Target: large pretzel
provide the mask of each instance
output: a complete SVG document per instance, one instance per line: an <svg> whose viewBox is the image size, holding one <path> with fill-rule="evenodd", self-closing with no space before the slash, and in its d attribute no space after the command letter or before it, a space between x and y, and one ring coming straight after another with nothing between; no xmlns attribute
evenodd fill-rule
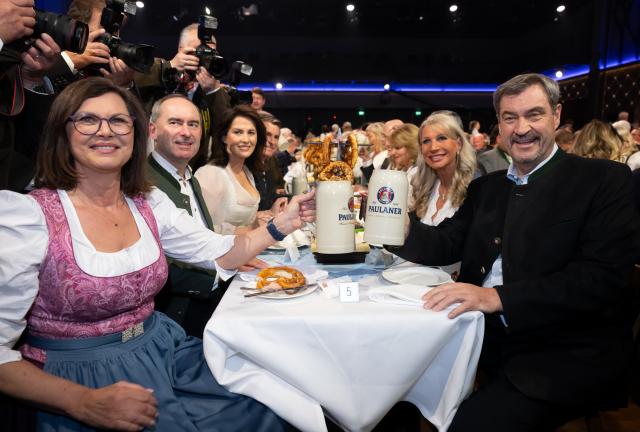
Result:
<svg viewBox="0 0 640 432"><path fill-rule="evenodd" d="M306 280L303 274L299 270L289 267L282 266L278 267L274 267L263 269L257 274L256 285L258 289L273 288L274 284L279 286L281 288L297 288L305 285Z"/></svg>
<svg viewBox="0 0 640 432"><path fill-rule="evenodd" d="M342 180L353 181L353 173L352 168L348 164L343 161L334 161L329 164L319 173L318 178L319 181L340 181Z"/></svg>
<svg viewBox="0 0 640 432"><path fill-rule="evenodd" d="M348 164L352 168L354 168L357 162L358 156L358 145L357 138L355 133L350 133L347 139L347 145L344 152L343 157L343 161Z"/></svg>

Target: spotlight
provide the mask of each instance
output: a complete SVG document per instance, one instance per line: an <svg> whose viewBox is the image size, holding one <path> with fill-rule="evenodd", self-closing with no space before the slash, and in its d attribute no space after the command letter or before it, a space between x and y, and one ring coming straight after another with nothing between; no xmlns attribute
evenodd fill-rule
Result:
<svg viewBox="0 0 640 432"><path fill-rule="evenodd" d="M391 90L390 89L390 85L391 84L385 83L383 87L385 91Z"/></svg>
<svg viewBox="0 0 640 432"><path fill-rule="evenodd" d="M137 8L144 8L145 5L144 2L140 1L136 1L136 4Z"/></svg>
<svg viewBox="0 0 640 432"><path fill-rule="evenodd" d="M555 77L559 79L563 77L564 75L563 71L561 70L557 70L555 73Z"/></svg>
<svg viewBox="0 0 640 432"><path fill-rule="evenodd" d="M566 10L566 6L564 5L559 5L556 9L557 12L560 13L564 12Z"/></svg>
<svg viewBox="0 0 640 432"><path fill-rule="evenodd" d="M349 12L353 12L355 9L355 5L350 3L351 4L347 4L346 9Z"/></svg>
<svg viewBox="0 0 640 432"><path fill-rule="evenodd" d="M283 84L281 82L277 82L275 85L275 87L277 90L281 90L283 88Z"/></svg>
<svg viewBox="0 0 640 432"><path fill-rule="evenodd" d="M363 110L359 110L358 112L358 116L365 116L365 111Z"/></svg>
<svg viewBox="0 0 640 432"><path fill-rule="evenodd" d="M452 4L451 6L450 4L449 11L453 13L454 13L458 10L458 6L456 4Z"/></svg>
<svg viewBox="0 0 640 432"><path fill-rule="evenodd" d="M206 14L207 15L211 15L211 9L207 6L206 5L204 9Z"/></svg>

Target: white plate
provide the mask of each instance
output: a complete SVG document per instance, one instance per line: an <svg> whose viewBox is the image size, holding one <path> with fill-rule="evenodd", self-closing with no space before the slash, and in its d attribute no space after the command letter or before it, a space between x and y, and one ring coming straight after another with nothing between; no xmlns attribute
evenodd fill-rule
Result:
<svg viewBox="0 0 640 432"><path fill-rule="evenodd" d="M390 282L398 284L409 284L423 286L436 286L447 282L451 282L452 280L449 274L438 268L424 267L399 267L397 268L389 269L382 272L382 277Z"/></svg>
<svg viewBox="0 0 640 432"><path fill-rule="evenodd" d="M315 292L318 287L318 284L314 284L302 289L294 294L287 294L284 290L282 291L274 292L261 295L256 295L255 298L274 299L279 300L286 299L290 299L299 297L307 295Z"/></svg>

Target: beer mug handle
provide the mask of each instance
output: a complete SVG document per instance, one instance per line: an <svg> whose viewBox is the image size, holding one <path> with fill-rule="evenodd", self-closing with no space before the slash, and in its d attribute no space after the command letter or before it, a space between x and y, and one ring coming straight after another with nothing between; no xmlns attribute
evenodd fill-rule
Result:
<svg viewBox="0 0 640 432"><path fill-rule="evenodd" d="M285 182L284 187L285 193L288 195L292 195L293 193L293 184L292 182L290 183Z"/></svg>

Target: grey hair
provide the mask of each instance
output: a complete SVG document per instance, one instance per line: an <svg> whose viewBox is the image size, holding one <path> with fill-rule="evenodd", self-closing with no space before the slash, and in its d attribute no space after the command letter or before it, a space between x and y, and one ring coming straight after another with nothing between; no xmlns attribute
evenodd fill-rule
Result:
<svg viewBox="0 0 640 432"><path fill-rule="evenodd" d="M159 117L162 104L167 101L173 99L183 99L193 104L196 109L200 114L200 111L195 104L191 101L184 95L179 93L174 93L165 96L154 103L152 107L150 116L149 121L155 123Z"/></svg>
<svg viewBox="0 0 640 432"><path fill-rule="evenodd" d="M264 112L266 113L259 113L260 120L264 123L271 123L275 125L281 129L282 125L281 121L271 114Z"/></svg>
<svg viewBox="0 0 640 432"><path fill-rule="evenodd" d="M183 28L180 34L179 43L179 47L184 46L185 42L185 40L189 37L189 33L193 31L197 32L199 24L197 23L193 23Z"/></svg>
<svg viewBox="0 0 640 432"><path fill-rule="evenodd" d="M559 102L561 94L558 83L554 80L544 75L535 73L528 73L515 76L498 87L493 95L493 103L497 116L500 112L500 103L503 96L508 96L519 95L528 88L534 85L540 85L543 89L552 108L555 109Z"/></svg>
<svg viewBox="0 0 640 432"><path fill-rule="evenodd" d="M435 126L443 129L448 137L458 140L462 145L456 159L456 165L451 187L448 192L448 197L453 207L458 208L465 199L468 186L472 179L476 166L476 153L463 130L456 115L438 111L427 117L419 128L418 139L420 144L423 129L428 126ZM410 211L415 211L417 216L421 218L426 214L430 197L438 177L436 172L426 164L421 150L416 161L417 170L411 181L411 191L408 206Z"/></svg>

